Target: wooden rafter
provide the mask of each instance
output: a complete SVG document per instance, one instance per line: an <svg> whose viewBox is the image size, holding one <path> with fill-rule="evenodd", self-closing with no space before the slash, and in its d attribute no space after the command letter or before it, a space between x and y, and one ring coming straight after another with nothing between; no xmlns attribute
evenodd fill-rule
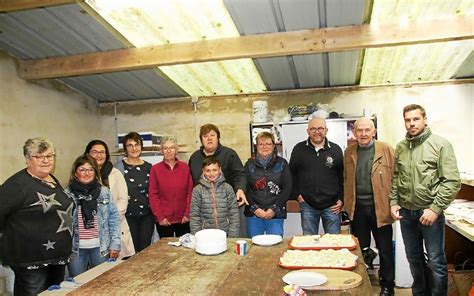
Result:
<svg viewBox="0 0 474 296"><path fill-rule="evenodd" d="M53 6L81 2L85 0L0 0L0 12L10 12L24 10L40 8Z"/></svg>
<svg viewBox="0 0 474 296"><path fill-rule="evenodd" d="M231 38L185 43L163 45L141 48L134 48L94 53L20 61L19 70L19 76L25 79L43 79L143 69L161 66L247 58L258 58L356 50L383 47L473 39L474 35L473 29L474 17L470 16L450 19L438 20L421 23L417 22L402 26L397 24L375 26L370 25L351 26L253 35Z"/></svg>

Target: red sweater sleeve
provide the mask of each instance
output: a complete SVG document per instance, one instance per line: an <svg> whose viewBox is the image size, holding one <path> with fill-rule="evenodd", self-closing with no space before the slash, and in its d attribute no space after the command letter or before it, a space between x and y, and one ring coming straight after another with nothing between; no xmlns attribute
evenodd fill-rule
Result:
<svg viewBox="0 0 474 296"><path fill-rule="evenodd" d="M158 191L159 186L158 177L158 164L153 166L150 172L149 189L149 201L151 209L155 218L155 221L158 222L163 219L163 215L160 211L161 209L160 204L159 189Z"/></svg>
<svg viewBox="0 0 474 296"><path fill-rule="evenodd" d="M187 185L186 198L186 205L185 216L189 218L190 212L190 205L192 196L193 186L193 180L189 168L188 171Z"/></svg>

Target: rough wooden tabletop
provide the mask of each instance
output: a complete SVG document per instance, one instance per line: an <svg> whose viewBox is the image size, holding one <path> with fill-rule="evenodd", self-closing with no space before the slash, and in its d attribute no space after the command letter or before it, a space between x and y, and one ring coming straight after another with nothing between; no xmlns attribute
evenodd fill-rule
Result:
<svg viewBox="0 0 474 296"><path fill-rule="evenodd" d="M288 239L279 244L267 247L252 245L251 240L247 238L249 249L247 256L238 256L234 251L236 239L228 239L228 249L225 253L214 256L204 256L197 254L193 250L182 247L174 247L167 244L172 239L162 239L140 253L125 261L67 295L283 295L283 288L285 284L281 278L289 271L278 267L279 258L288 247ZM359 287L340 291L308 291L308 294L329 295L372 295L371 285L359 249L355 253L359 256L356 269L352 270L362 276L362 283Z"/></svg>

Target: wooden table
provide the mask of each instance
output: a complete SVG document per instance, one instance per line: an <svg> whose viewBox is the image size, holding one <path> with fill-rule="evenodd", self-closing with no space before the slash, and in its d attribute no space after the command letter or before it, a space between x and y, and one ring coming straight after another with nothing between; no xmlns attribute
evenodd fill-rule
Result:
<svg viewBox="0 0 474 296"><path fill-rule="evenodd" d="M247 239L249 250L247 256L239 256L235 254L234 249L236 239L228 239L228 249L225 253L215 256L204 256L196 254L193 250L182 247L168 246L169 239L162 239L138 254L120 264L67 295L283 295L283 288L285 284L281 279L288 271L277 266L281 255L288 247L288 239L275 246L265 247L254 245ZM326 291L322 292L308 291L310 295L317 293L323 295L372 295L371 286L361 254L359 247L356 251L358 257L357 266L354 271L362 276L362 284L358 287L343 291Z"/></svg>

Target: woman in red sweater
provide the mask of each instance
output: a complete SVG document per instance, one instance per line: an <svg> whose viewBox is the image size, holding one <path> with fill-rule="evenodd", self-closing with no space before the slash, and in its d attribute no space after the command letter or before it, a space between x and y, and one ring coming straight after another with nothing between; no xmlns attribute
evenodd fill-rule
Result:
<svg viewBox="0 0 474 296"><path fill-rule="evenodd" d="M162 152L165 160L152 166L150 174L149 187L149 200L152 211L154 215L158 232L160 237L168 237L179 236L190 232L189 223L189 211L193 186L192 178L190 172L189 166L184 162L177 159L178 145L176 137L166 136L162 140Z"/></svg>

